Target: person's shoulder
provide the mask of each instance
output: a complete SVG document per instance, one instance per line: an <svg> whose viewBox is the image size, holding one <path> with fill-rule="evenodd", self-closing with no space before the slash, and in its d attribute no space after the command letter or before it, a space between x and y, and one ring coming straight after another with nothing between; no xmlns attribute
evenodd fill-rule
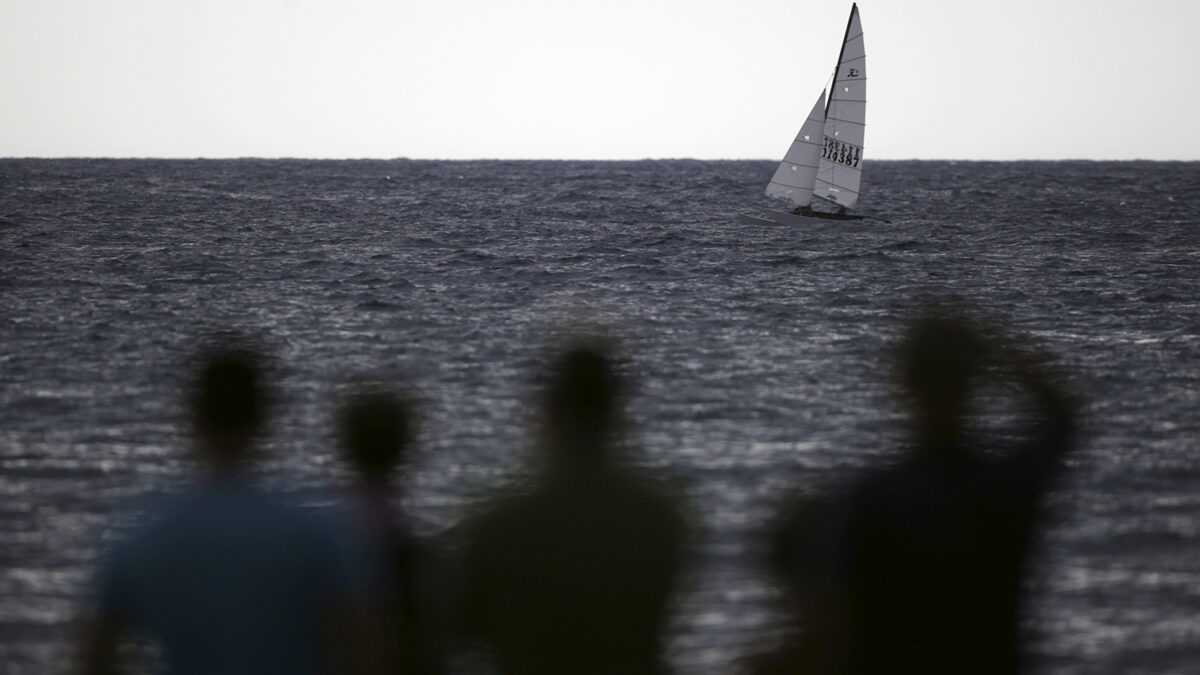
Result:
<svg viewBox="0 0 1200 675"><path fill-rule="evenodd" d="M900 515L915 502L920 502L933 493L941 490L941 479L927 470L910 456L904 456L892 464L863 470L848 481L846 489L838 499L838 504L850 521L877 520L889 520Z"/></svg>
<svg viewBox="0 0 1200 675"><path fill-rule="evenodd" d="M204 504L199 501L199 492L193 484L186 484L171 491L151 492L133 497L115 511L110 521L107 535L110 540L110 550L136 550L165 537L177 537L192 529L192 521L207 512Z"/></svg>
<svg viewBox="0 0 1200 675"><path fill-rule="evenodd" d="M665 489L649 482L644 479L636 479L629 482L629 487L634 498L642 502L647 510L660 513L667 517L682 518L681 505L680 500Z"/></svg>
<svg viewBox="0 0 1200 675"><path fill-rule="evenodd" d="M639 474L629 473L616 477L606 491L611 500L610 506L629 528L640 528L644 530L657 530L664 536L676 537L688 528L688 521L684 504L670 489Z"/></svg>
<svg viewBox="0 0 1200 675"><path fill-rule="evenodd" d="M298 555L304 552L315 553L323 550L343 548L347 534L347 518L332 505L336 503L331 494L284 492L256 486L248 486L231 499L232 507L222 515L232 518L240 518L262 533L264 545L293 545Z"/></svg>
<svg viewBox="0 0 1200 675"><path fill-rule="evenodd" d="M851 502L876 501L881 497L906 488L921 480L923 473L910 456L904 456L891 463L861 470L849 480L845 498Z"/></svg>
<svg viewBox="0 0 1200 675"><path fill-rule="evenodd" d="M457 528L458 534L476 543L492 537L503 537L508 531L526 529L537 515L544 510L541 496L537 493L525 491L510 491L490 494L485 498L481 498L463 519Z"/></svg>

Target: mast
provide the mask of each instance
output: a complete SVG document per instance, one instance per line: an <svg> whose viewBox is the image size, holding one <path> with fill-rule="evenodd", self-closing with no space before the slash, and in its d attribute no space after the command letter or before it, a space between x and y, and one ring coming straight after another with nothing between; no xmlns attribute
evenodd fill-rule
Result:
<svg viewBox="0 0 1200 675"><path fill-rule="evenodd" d="M844 33L843 39L832 78L832 83L836 85L837 76L841 65L854 17L858 10L856 2L852 4L852 8ZM829 108L832 101L832 96L826 101L825 112L826 117L828 117Z"/></svg>

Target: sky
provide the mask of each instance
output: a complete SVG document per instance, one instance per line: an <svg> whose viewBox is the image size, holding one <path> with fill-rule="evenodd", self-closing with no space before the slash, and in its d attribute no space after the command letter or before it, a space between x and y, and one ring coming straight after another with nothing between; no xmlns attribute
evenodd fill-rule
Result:
<svg viewBox="0 0 1200 675"><path fill-rule="evenodd" d="M851 4L847 1L763 0L0 0L0 157L247 157L503 159L776 159L781 157L834 69ZM880 159L1200 159L1200 3L1192 0L863 0L859 5L867 54L868 94L865 156Z"/></svg>

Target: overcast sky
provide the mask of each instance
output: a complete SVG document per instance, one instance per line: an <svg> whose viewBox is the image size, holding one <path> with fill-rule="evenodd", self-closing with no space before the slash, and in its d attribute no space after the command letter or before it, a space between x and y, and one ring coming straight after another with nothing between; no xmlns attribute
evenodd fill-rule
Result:
<svg viewBox="0 0 1200 675"><path fill-rule="evenodd" d="M0 0L0 156L551 158L780 158L833 70L851 3L836 0ZM866 157L895 159L1200 159L1200 3L1189 0L865 0L859 3L867 53L868 91Z"/></svg>

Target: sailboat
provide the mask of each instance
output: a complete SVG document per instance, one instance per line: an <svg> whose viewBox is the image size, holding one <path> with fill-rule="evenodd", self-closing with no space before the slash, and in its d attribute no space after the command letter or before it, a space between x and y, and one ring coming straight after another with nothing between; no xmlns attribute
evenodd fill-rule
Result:
<svg viewBox="0 0 1200 675"><path fill-rule="evenodd" d="M770 224L794 224L811 223L814 218L845 220L861 220L866 216L847 213L858 205L862 172L865 123L866 85L865 54L862 29L858 9L855 3L851 11L830 90L822 92L766 188L766 196L788 201L795 209L791 211L768 210L762 217L742 215L743 222ZM813 203L818 199L836 209L832 211L813 209Z"/></svg>

